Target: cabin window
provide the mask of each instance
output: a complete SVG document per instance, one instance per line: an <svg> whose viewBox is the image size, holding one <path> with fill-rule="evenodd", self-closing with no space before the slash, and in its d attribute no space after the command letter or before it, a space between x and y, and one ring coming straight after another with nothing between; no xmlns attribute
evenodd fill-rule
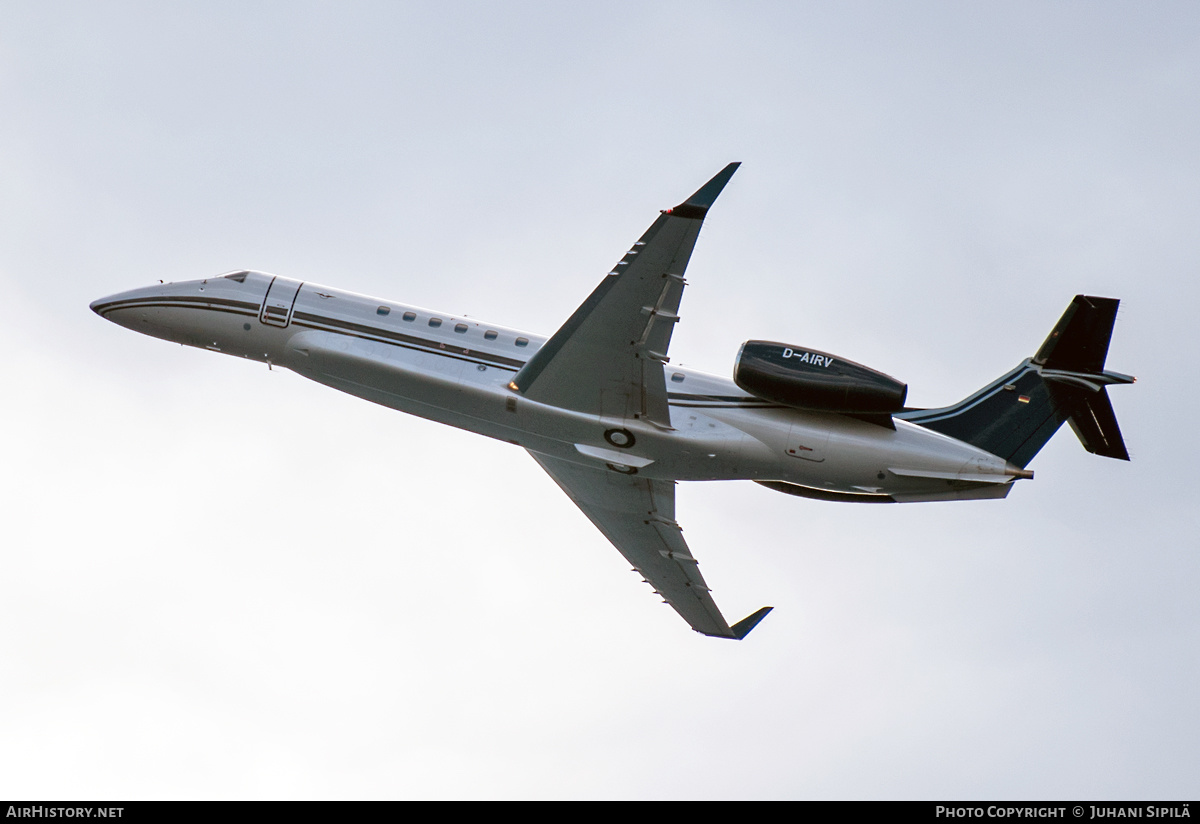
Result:
<svg viewBox="0 0 1200 824"><path fill-rule="evenodd" d="M411 312L405 312L402 316L402 320L409 322L415 321L416 317L416 313L409 311Z"/></svg>
<svg viewBox="0 0 1200 824"><path fill-rule="evenodd" d="M459 323L455 325L454 332L461 334L467 332L468 326L464 323Z"/></svg>
<svg viewBox="0 0 1200 824"><path fill-rule="evenodd" d="M390 307L381 305L376 310L378 315L382 316L386 316L391 313Z"/></svg>
<svg viewBox="0 0 1200 824"><path fill-rule="evenodd" d="M439 327L443 324L441 318L431 317L428 322L429 326L434 328Z"/></svg>
<svg viewBox="0 0 1200 824"><path fill-rule="evenodd" d="M524 347L528 345L529 341L527 338L522 337L518 337L515 341L515 345L519 347Z"/></svg>
<svg viewBox="0 0 1200 824"><path fill-rule="evenodd" d="M671 378L672 382L680 383L684 381L685 377L686 376L682 373L677 372L672 374Z"/></svg>
<svg viewBox="0 0 1200 824"><path fill-rule="evenodd" d="M494 340L498 337L498 333L494 330L486 330L484 336L485 340Z"/></svg>

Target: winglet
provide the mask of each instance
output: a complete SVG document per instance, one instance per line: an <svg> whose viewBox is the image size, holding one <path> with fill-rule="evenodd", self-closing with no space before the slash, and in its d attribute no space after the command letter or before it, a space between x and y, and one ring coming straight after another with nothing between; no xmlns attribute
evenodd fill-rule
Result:
<svg viewBox="0 0 1200 824"><path fill-rule="evenodd" d="M683 203L664 212L675 217L702 219L706 216L707 212L739 166L741 162L733 162L729 164Z"/></svg>
<svg viewBox="0 0 1200 824"><path fill-rule="evenodd" d="M774 607L767 606L760 609L733 625L731 629L736 640L743 640Z"/></svg>

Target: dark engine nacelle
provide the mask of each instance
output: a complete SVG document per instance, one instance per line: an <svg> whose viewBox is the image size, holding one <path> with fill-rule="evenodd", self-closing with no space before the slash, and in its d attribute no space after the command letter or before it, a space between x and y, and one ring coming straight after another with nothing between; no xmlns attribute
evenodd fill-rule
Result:
<svg viewBox="0 0 1200 824"><path fill-rule="evenodd" d="M857 414L890 414L903 410L907 392L907 385L865 366L822 352L766 341L748 341L741 347L734 370L734 379L738 386L760 398L800 409Z"/></svg>

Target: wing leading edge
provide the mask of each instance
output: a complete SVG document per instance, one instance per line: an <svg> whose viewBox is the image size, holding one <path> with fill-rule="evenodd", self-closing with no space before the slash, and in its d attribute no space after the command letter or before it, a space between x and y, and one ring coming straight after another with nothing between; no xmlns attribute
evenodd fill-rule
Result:
<svg viewBox="0 0 1200 824"><path fill-rule="evenodd" d="M532 456L655 591L698 632L715 637L743 639L772 608L764 607L731 627L719 611L675 520L675 482L654 480L586 467L555 458L531 452Z"/></svg>
<svg viewBox="0 0 1200 824"><path fill-rule="evenodd" d="M665 429L671 428L663 369L685 282L683 277L706 213L740 164L732 162L679 206L664 211L607 275L586 300L515 376L509 387L529 399L590 414L646 421Z"/></svg>

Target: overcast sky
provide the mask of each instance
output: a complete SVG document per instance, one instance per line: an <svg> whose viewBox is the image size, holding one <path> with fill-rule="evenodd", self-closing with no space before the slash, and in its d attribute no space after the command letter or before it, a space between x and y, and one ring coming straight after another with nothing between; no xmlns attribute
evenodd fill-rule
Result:
<svg viewBox="0 0 1200 824"><path fill-rule="evenodd" d="M1193 3L245 3L4 2L0 6L0 276L4 289L0 582L0 798L1178 798L1200 790L1200 592L1196 310L1200 201L1200 7ZM1141 380L1110 392L1133 462L1092 457L1064 427L1007 500L858 508L792 498L746 482L680 485L677 514L718 603L732 621L767 603L777 609L741 644L701 637L662 604L523 450L376 407L282 371L137 335L92 315L89 301L137 286L253 268L550 335L653 219L734 159L744 163L710 214L690 266L672 362L727 375L741 341L763 337L834 352L908 381L913 405L950 404L1033 353L1076 292L1123 299L1107 365Z"/></svg>

